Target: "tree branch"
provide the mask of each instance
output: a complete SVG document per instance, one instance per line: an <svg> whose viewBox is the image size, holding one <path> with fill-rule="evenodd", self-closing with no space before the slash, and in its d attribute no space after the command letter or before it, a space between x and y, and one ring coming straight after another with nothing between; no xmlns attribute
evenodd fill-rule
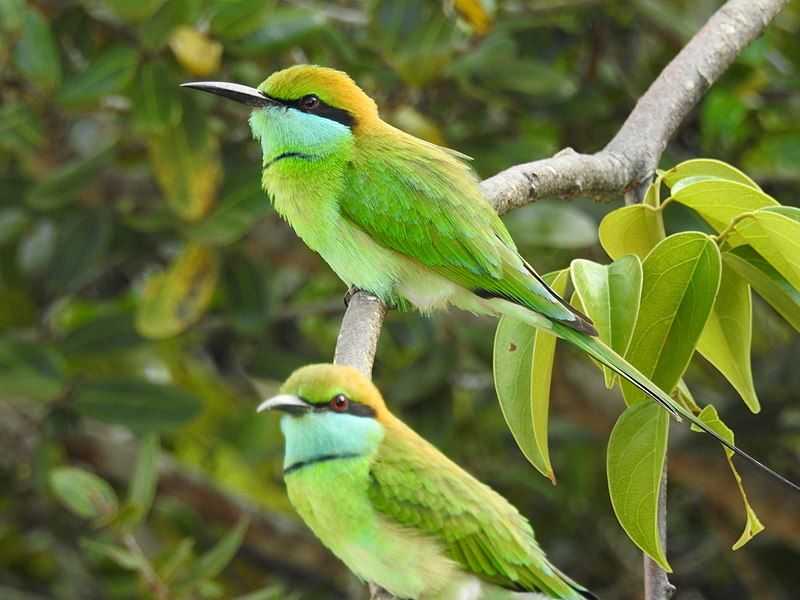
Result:
<svg viewBox="0 0 800 600"><path fill-rule="evenodd" d="M545 197L569 197L581 195L600 200L618 196L636 188L652 176L667 145L685 118L707 90L727 69L746 46L755 39L788 2L788 0L729 0L708 21L661 73L640 99L618 132L605 148L595 154L581 154L568 149L550 158L514 166L483 181L480 186L486 198L500 214ZM344 318L336 347L335 362L354 366L370 375L386 307L380 301L360 291L352 297ZM666 600L669 596L664 585L659 592L656 586L645 600Z"/></svg>

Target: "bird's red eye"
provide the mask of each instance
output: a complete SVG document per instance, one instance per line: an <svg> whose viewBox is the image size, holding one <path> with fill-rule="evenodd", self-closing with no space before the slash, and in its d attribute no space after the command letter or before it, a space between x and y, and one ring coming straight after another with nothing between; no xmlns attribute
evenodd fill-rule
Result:
<svg viewBox="0 0 800 600"><path fill-rule="evenodd" d="M304 110L311 110L315 109L319 106L320 102L319 98L315 95L311 94L312 95L307 95L302 98L299 103L301 108Z"/></svg>
<svg viewBox="0 0 800 600"><path fill-rule="evenodd" d="M345 412L349 407L349 399L343 394L338 394L332 398L329 403L331 409L337 412Z"/></svg>

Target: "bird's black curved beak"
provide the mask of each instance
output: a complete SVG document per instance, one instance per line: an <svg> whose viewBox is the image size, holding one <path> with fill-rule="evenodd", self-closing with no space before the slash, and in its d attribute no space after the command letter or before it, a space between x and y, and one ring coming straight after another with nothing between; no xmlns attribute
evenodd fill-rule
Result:
<svg viewBox="0 0 800 600"><path fill-rule="evenodd" d="M263 107L276 104L278 103L266 96L260 90L239 84L223 82L205 81L200 82L192 82L182 83L181 86L206 92L221 96L249 106L258 107Z"/></svg>
<svg viewBox="0 0 800 600"><path fill-rule="evenodd" d="M314 407L305 401L300 397L288 394L280 394L261 403L257 408L257 412L261 412L267 410L279 410L294 415L300 415L310 411Z"/></svg>

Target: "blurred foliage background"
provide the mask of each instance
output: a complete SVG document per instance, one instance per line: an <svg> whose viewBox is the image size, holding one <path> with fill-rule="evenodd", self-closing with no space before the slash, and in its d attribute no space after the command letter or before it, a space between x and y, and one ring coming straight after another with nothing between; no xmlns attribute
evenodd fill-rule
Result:
<svg viewBox="0 0 800 600"><path fill-rule="evenodd" d="M256 85L275 69L308 61L347 70L378 101L385 119L412 133L470 154L481 176L570 147L596 151L611 138L649 83L721 3L710 0L426 0L351 2L243 0L116 0L44 1L0 0L0 598L234 598L363 598L364 590L311 537L288 506L281 479L282 444L274 417L254 415L257 398L250 377L268 394L297 365L331 359L341 316L344 287L273 212L259 186L259 148L250 140L246 108L178 88L182 80L213 79ZM555 375L551 445L558 487L538 475L521 456L499 412L491 380L492 321L454 312L431 319L393 311L384 328L374 374L395 412L464 466L507 496L530 518L552 561L606 599L641 598L641 556L614 521L604 475L604 444L620 406L591 365L564 349ZM794 598L800 582L800 505L785 490L745 467L751 498L768 530L736 554L729 547L738 536L742 509L722 454L711 442L675 426L670 457L669 551L680 599ZM800 182L800 6L793 2L702 101L664 156L665 167L695 155L719 158L742 168L784 204L799 204ZM687 376L696 396L713 399L737 434L737 443L796 480L800 477L800 409L797 404L799 339L756 298L755 379L765 410L753 418L708 364L696 359ZM596 241L596 223L611 207L580 200L543 202L505 217L523 252L541 272L563 267L575 256L606 260ZM705 226L676 205L666 212L669 231ZM71 479L73 466L96 473L102 480ZM160 446L160 476L154 501L151 494Z"/></svg>

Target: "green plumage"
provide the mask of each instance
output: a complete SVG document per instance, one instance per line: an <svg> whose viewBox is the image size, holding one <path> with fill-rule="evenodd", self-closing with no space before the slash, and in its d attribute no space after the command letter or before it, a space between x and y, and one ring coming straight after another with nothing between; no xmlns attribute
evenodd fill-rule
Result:
<svg viewBox="0 0 800 600"><path fill-rule="evenodd" d="M389 412L376 388L354 369L329 365L314 365L298 369L282 387L282 395L266 402L265 407L291 411L280 423L286 440L285 477L290 500L317 536L362 579L379 585L401 598L420 600L502 600L544 598L575 600L593 597L551 565L537 542L530 524L508 501L459 467ZM345 395L352 410L339 412L332 407L333 399Z"/></svg>

